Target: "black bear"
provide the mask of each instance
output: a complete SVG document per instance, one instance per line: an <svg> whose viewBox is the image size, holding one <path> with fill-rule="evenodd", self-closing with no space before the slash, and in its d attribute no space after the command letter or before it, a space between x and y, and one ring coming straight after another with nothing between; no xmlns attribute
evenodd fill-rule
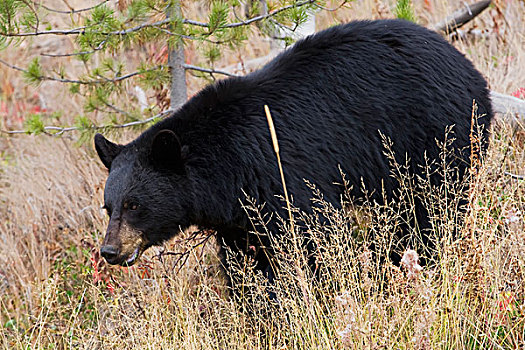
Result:
<svg viewBox="0 0 525 350"><path fill-rule="evenodd" d="M99 134L95 136L96 151L109 171L104 197L110 220L101 253L110 264L132 265L146 248L163 242L193 224L215 230L220 243L238 251L267 244L252 233L253 228L240 202L247 195L266 205L266 210L287 217L281 198L283 189L263 106L269 105L275 123L288 190L293 196L293 205L306 211L311 210L311 190L305 185L304 178L316 185L326 200L338 206L342 194L341 169L353 187L351 197L360 198L362 186L391 196L398 185L390 176L389 163L384 153L381 133L392 140L394 154L410 159L411 171L416 174L426 155L430 159L437 159L440 151L435 141L444 139L446 126L454 125L454 148L458 150L454 165L462 177L469 166L472 102L477 102L480 125L487 129L493 115L486 82L482 76L464 56L437 34L410 22L398 20L359 21L333 27L299 41L261 69L246 76L228 78L206 87L168 118L155 124L126 146L114 144ZM266 253L258 252L255 257L258 268L272 275ZM424 213L419 219L422 227L428 227ZM270 229L277 233L277 226L270 222Z"/></svg>

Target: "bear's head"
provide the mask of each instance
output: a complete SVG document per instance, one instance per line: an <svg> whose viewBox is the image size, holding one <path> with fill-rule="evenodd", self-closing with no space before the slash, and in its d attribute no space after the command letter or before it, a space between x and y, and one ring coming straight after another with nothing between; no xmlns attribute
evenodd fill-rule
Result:
<svg viewBox="0 0 525 350"><path fill-rule="evenodd" d="M139 139L127 145L119 145L111 142L99 133L95 137L95 148L102 162L110 171L104 190L104 206L109 216L109 222L105 238L100 253L111 264L132 265L148 247L162 243L190 225L188 217L189 203L189 183L183 157L183 150L177 136L171 130L161 130L151 137Z"/></svg>

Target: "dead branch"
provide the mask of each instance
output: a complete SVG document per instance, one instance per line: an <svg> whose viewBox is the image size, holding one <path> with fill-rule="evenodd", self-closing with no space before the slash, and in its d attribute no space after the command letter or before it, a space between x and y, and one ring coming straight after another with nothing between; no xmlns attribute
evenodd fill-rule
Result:
<svg viewBox="0 0 525 350"><path fill-rule="evenodd" d="M523 175L519 175L515 174L505 171L504 174L511 177L511 178L521 180L525 180L525 176Z"/></svg>
<svg viewBox="0 0 525 350"><path fill-rule="evenodd" d="M178 266L176 273L179 273L189 259L191 253L198 247L202 247L200 259L201 259L206 245L209 241L211 237L215 237L214 236L215 231L207 229L201 229L194 232L187 238L180 240L176 241L177 246L186 245L187 247L181 252L175 252L163 250L159 252L156 257L162 264L165 256L175 256L176 258L172 266L173 269Z"/></svg>
<svg viewBox="0 0 525 350"><path fill-rule="evenodd" d="M187 70L191 70L198 71L211 74L211 75L215 74L219 74L234 77L239 75L237 75L229 72L225 70L210 69L208 68L200 67L189 64L182 64L183 68Z"/></svg>
<svg viewBox="0 0 525 350"><path fill-rule="evenodd" d="M491 4L492 0L484 0L471 4L465 4L464 7L456 11L449 16L444 20L433 26L434 31L442 32L448 34L454 31L470 21L478 15L484 10Z"/></svg>

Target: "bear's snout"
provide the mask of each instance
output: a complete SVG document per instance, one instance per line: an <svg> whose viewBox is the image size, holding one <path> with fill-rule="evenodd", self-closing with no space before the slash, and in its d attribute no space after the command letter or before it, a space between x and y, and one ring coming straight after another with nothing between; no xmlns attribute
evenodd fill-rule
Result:
<svg viewBox="0 0 525 350"><path fill-rule="evenodd" d="M116 264L119 262L118 259L120 251L117 247L110 245L103 245L100 250L100 253L108 263L112 264Z"/></svg>
<svg viewBox="0 0 525 350"><path fill-rule="evenodd" d="M100 253L109 264L128 266L133 265L140 256L146 247L146 241L143 236L142 232L131 227L127 222L118 220L111 220L104 241L100 250Z"/></svg>

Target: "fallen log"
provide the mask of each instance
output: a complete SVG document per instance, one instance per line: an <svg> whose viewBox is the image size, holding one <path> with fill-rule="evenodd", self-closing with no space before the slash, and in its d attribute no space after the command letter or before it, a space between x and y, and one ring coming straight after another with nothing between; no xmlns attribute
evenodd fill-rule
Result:
<svg viewBox="0 0 525 350"><path fill-rule="evenodd" d="M503 94L493 91L491 91L490 94L492 102L493 109L495 113L500 114L503 119L508 119L512 124L525 125L525 100L520 99L509 95Z"/></svg>
<svg viewBox="0 0 525 350"><path fill-rule="evenodd" d="M484 0L471 4L467 4L462 8L456 11L442 21L433 26L433 30L447 34L448 34L454 31L470 21L478 15L490 5L492 1L490 0Z"/></svg>

